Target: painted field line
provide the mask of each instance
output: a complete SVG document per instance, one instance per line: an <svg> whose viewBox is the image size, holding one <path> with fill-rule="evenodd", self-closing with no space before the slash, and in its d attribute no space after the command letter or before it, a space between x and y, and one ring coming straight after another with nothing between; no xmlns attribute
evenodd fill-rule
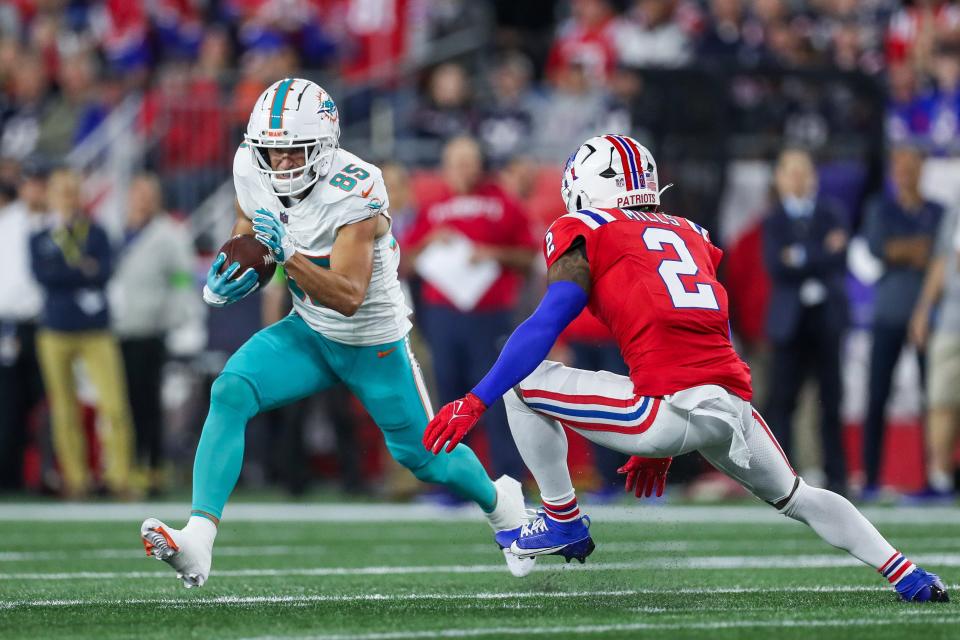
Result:
<svg viewBox="0 0 960 640"><path fill-rule="evenodd" d="M829 585L784 587L722 587L654 589L608 590L561 592L484 592L423 594L419 593L386 594L368 593L351 595L333 594L254 596L224 596L208 597L111 599L106 598L46 599L0 601L0 609L35 608L52 608L78 606L132 606L145 604L187 608L198 606L331 603L444 601L476 600L483 601L500 601L532 599L565 599L679 594L704 595L747 594L777 592L830 593L845 592L876 592L889 591L888 587L856 585L845 586Z"/></svg>
<svg viewBox="0 0 960 640"><path fill-rule="evenodd" d="M729 556L669 557L651 558L629 562L592 562L585 565L554 563L538 565L536 571L628 571L649 569L698 570L723 569L812 569L854 567L863 567L862 563L850 556L836 555L778 556ZM230 569L213 571L212 576L218 578L235 578L313 576L409 575L424 574L481 574L506 572L504 564L486 564L482 565L446 565L327 567L277 569ZM25 580L67 580L170 579L173 573L165 568L160 570L133 571L19 572L0 573L0 580L20 581ZM960 554L919 554L909 559L920 564L952 567L960 567Z"/></svg>
<svg viewBox="0 0 960 640"><path fill-rule="evenodd" d="M817 628L895 626L916 624L917 620L905 619L790 619L714 622L645 622L599 625L556 626L552 627L499 627L387 632L380 633L295 636L259 636L245 640L289 640L293 638L300 640L404 640L444 638L462 638L492 636L561 635L568 637L605 633L639 631L719 630L750 628ZM958 617L931 617L922 619L925 624L937 625L958 624Z"/></svg>
<svg viewBox="0 0 960 640"><path fill-rule="evenodd" d="M226 521L272 522L282 521L303 522L390 522L457 521L484 522L480 510L474 506L459 508L387 503L304 504L300 503L240 503L228 505L224 515ZM84 503L0 503L0 521L36 521L59 522L71 521L118 522L138 522L149 516L181 522L189 513L189 504L160 503L88 504ZM654 506L640 504L628 506L586 506L589 513L597 521L657 524L672 523L742 524L747 523L762 524L795 523L765 506ZM871 507L863 510L870 521L881 524L923 524L960 525L960 509L952 507L896 508Z"/></svg>
<svg viewBox="0 0 960 640"><path fill-rule="evenodd" d="M689 552L722 551L740 546L751 541L762 541L764 553L779 552L822 551L826 545L816 538L785 538L769 539L769 534L761 537L752 538L748 536L735 540L676 540L621 542L598 542L598 549L605 552ZM343 548L324 544L303 544L299 545L275 545L217 546L215 553L218 557L271 556L312 556L340 553ZM15 562L78 559L75 551L0 551L0 562ZM917 546L928 550L932 548L960 551L960 538L936 538L897 536L896 543L899 548ZM134 546L85 550L83 554L83 559L139 560L144 558L144 551ZM472 553L489 555L492 547L489 543L430 542L431 550L446 549L462 554ZM363 548L365 552L398 555L423 553L423 544L407 543L372 545Z"/></svg>
<svg viewBox="0 0 960 640"><path fill-rule="evenodd" d="M257 546L232 546L216 547L216 556L290 556L327 554L332 552L332 548L322 545L273 545ZM74 561L78 559L78 554L74 551L25 551L17 552L0 552L0 562L36 561L69 559ZM94 559L145 559L144 551L133 546L125 548L88 549L83 552L82 557ZM484 545L484 550L489 551L492 545Z"/></svg>

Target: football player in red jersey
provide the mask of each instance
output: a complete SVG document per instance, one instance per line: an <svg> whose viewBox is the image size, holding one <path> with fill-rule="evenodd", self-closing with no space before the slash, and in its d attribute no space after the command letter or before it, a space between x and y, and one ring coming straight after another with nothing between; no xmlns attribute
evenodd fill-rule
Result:
<svg viewBox="0 0 960 640"><path fill-rule="evenodd" d="M594 550L586 516L581 515L567 466L566 427L596 443L635 456L620 470L627 475L627 488L649 495L655 487L660 496L671 457L698 450L707 460L786 516L806 523L825 540L878 570L905 600L945 602L948 593L938 577L921 569L892 547L849 501L837 494L809 486L794 471L772 433L750 402L752 393L749 370L730 343L727 294L716 276L722 252L712 244L706 231L690 220L661 212L657 169L650 151L627 136L609 135L590 138L567 160L561 191L569 211L554 222L545 235L543 251L548 268L548 289L537 310L514 331L493 368L467 396L443 407L428 425L423 444L434 453L455 446L475 424L487 406L503 396L514 441L540 487L543 503L541 516L517 529L496 534L498 544L522 558L554 553L582 561ZM630 377L575 369L544 359L556 338L585 306L611 330L630 369Z"/></svg>

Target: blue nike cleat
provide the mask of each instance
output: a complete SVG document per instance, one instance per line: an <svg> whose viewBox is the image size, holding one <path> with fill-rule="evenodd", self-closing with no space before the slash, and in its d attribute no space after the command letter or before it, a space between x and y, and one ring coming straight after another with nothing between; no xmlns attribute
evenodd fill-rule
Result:
<svg viewBox="0 0 960 640"><path fill-rule="evenodd" d="M910 574L903 578L896 584L895 588L900 597L905 601L912 602L949 602L949 596L941 579L935 574L930 573L917 566Z"/></svg>
<svg viewBox="0 0 960 640"><path fill-rule="evenodd" d="M943 491L935 489L931 487L927 487L921 491L905 495L901 501L904 506L948 505L953 504L956 499L956 494L952 491Z"/></svg>
<svg viewBox="0 0 960 640"><path fill-rule="evenodd" d="M594 551L595 545L589 534L589 518L584 516L569 522L559 522L541 515L531 522L520 527L519 533L510 543L510 551L518 557L531 557L541 555L562 555L568 563L573 557L584 564L586 558ZM497 544L506 543L506 535L501 539L498 534ZM502 534L513 534L518 531L515 529Z"/></svg>

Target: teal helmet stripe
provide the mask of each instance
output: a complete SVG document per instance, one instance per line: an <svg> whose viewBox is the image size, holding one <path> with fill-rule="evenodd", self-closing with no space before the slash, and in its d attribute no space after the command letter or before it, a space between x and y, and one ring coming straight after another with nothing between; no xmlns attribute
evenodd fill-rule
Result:
<svg viewBox="0 0 960 640"><path fill-rule="evenodd" d="M289 89L293 82L294 78L287 78L281 82L277 89L271 106L270 125L271 130L281 128L282 124L282 114Z"/></svg>

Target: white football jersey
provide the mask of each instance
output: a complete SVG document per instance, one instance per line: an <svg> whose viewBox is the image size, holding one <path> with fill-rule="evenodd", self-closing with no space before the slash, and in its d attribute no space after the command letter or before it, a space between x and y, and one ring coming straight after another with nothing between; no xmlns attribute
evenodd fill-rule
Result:
<svg viewBox="0 0 960 640"><path fill-rule="evenodd" d="M259 208L275 213L302 253L316 264L328 268L333 245L340 227L380 215L389 219L387 194L380 169L341 148L336 151L330 171L299 201L288 207L266 186L264 177L255 169L250 149L242 143L234 158L234 182L240 209L251 219ZM314 303L288 274L288 283L293 295L294 310L315 330L331 340L349 345L364 346L388 343L403 338L411 329L410 314L398 279L399 245L389 231L375 240L372 276L365 298L355 315L347 317L334 310Z"/></svg>

